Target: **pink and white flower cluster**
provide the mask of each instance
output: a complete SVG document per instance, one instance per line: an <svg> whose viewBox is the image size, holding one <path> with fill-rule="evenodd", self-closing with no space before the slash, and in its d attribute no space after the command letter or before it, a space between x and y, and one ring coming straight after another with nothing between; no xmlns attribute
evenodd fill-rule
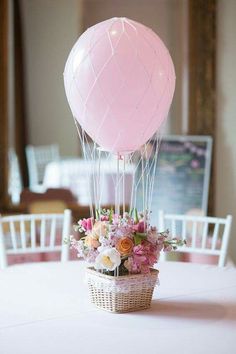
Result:
<svg viewBox="0 0 236 354"><path fill-rule="evenodd" d="M98 213L96 219L91 218L80 220L75 228L84 235L78 240L71 236L70 241L71 247L77 250L78 257L81 257L88 261L94 263L95 270L102 270L106 272L113 272L118 269L120 270L116 274L122 275L132 273L149 273L151 268L157 263L161 251L170 251L176 249L178 245L182 245L186 242L175 238L170 238L168 230L163 232L158 232L156 228L149 225L147 216L134 210L134 217L126 212L123 216L114 214L112 210L103 210Z"/></svg>

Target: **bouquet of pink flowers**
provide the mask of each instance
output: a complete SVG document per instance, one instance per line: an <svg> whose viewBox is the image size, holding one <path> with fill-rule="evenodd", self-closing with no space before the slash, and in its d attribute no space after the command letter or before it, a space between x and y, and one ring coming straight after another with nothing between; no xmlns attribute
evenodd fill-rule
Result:
<svg viewBox="0 0 236 354"><path fill-rule="evenodd" d="M107 274L112 275L120 275L140 273L149 273L154 264L158 261L161 251L170 251L175 250L178 246L183 245L185 241L175 238L170 238L168 230L159 233L156 228L149 225L147 215L143 213L138 213L135 208L130 214L126 213L123 216L115 214L112 210L103 209L96 213L96 219L91 218L80 220L74 228L82 234L80 239L76 240L72 235L70 238L70 244L72 248L76 249L78 256L84 258L86 261L94 263L94 268Z"/></svg>

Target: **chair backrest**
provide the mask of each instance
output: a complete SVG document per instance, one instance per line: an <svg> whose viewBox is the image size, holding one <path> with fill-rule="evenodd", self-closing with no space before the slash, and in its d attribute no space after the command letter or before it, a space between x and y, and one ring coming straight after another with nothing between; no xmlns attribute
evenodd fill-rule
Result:
<svg viewBox="0 0 236 354"><path fill-rule="evenodd" d="M187 246L180 247L177 251L183 252L204 254L207 255L214 255L219 256L218 262L218 266L225 266L226 262L232 220L232 216L228 215L226 218L222 218L201 216L182 215L172 214L166 214L162 211L159 211L158 220L158 228L160 232L168 228L172 237L178 237L187 241Z"/></svg>
<svg viewBox="0 0 236 354"><path fill-rule="evenodd" d="M0 217L0 268L5 268L7 265L7 255L9 255L56 252L61 252L61 261L67 261L69 257L69 247L63 240L69 236L71 229L71 210L66 209L63 214L32 214L8 216Z"/></svg>
<svg viewBox="0 0 236 354"><path fill-rule="evenodd" d="M28 168L30 187L32 189L36 186L42 183L44 178L45 168L47 164L54 161L58 161L60 158L59 150L59 146L56 144L51 144L53 145L41 146L36 146L28 145L26 148L26 155Z"/></svg>
<svg viewBox="0 0 236 354"><path fill-rule="evenodd" d="M11 198L12 203L17 205L20 201L20 195L22 191L23 187L18 158L13 148L10 148L8 152L9 167L8 184L8 192Z"/></svg>

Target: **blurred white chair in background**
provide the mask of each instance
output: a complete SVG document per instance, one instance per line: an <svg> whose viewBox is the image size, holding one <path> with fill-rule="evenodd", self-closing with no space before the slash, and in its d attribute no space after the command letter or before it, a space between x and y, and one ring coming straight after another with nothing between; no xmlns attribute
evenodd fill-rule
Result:
<svg viewBox="0 0 236 354"><path fill-rule="evenodd" d="M26 155L28 168L29 180L29 187L32 191L39 192L44 192L45 189L42 183L43 183L44 176L46 165L51 162L60 160L59 146L56 144L51 144L53 145L37 146L28 145L26 148Z"/></svg>
<svg viewBox="0 0 236 354"><path fill-rule="evenodd" d="M159 211L158 220L159 218L158 227L159 231L169 230L172 237L178 237L187 241L187 246L179 247L177 251L185 253L185 252L194 254L211 255L218 256L218 266L222 267L226 265L232 219L232 215L229 215L225 218L210 217L202 216L186 215L166 214L162 211ZM162 253L162 259L166 259L164 253Z"/></svg>
<svg viewBox="0 0 236 354"><path fill-rule="evenodd" d="M20 200L20 195L23 189L23 187L20 169L18 158L13 148L10 148L8 152L9 169L8 182L8 192L11 198L12 205L13 204L19 204Z"/></svg>
<svg viewBox="0 0 236 354"><path fill-rule="evenodd" d="M71 227L71 210L66 209L63 214L32 214L22 215L6 216L0 217L0 268L4 268L8 266L7 257L9 255L31 254L40 253L61 252L61 261L67 261L69 258L69 245L64 243L64 239L70 235Z"/></svg>

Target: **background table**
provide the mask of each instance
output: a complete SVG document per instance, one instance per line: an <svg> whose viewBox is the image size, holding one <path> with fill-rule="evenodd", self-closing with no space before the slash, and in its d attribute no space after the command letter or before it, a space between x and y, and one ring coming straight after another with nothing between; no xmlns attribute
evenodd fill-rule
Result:
<svg viewBox="0 0 236 354"><path fill-rule="evenodd" d="M66 188L70 189L81 205L89 205L90 201L89 196L89 185L93 186L94 180L93 176L94 170L93 172L94 161L89 162L83 159L73 158L75 159L68 159L60 161L51 162L46 166L43 184L43 189L54 188ZM110 161L101 161L102 168L101 175L102 194L101 201L103 205L115 204L115 190L114 185L116 182L116 176L117 162L115 159ZM133 166L127 166L125 176L125 203L130 204L133 176Z"/></svg>
<svg viewBox="0 0 236 354"><path fill-rule="evenodd" d="M161 285L155 291L151 309L143 311L124 314L112 314L99 310L89 303L86 286L84 279L84 262L77 261L64 264L60 263L45 263L11 266L0 273L0 354L35 354L42 353L59 354L124 353L139 354L143 353L158 354L166 353L197 354L232 354L236 352L236 270L232 268L219 269L214 266L210 266L171 262L164 262L159 264Z"/></svg>

